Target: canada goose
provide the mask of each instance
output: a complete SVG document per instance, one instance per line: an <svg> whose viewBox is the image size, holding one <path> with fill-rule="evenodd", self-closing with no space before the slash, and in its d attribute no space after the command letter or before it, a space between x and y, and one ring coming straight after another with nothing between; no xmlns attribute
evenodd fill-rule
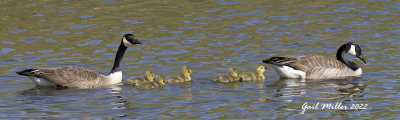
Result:
<svg viewBox="0 0 400 120"><path fill-rule="evenodd" d="M156 75L155 77L155 81L145 82L141 84L139 84L136 86L134 86L138 89L151 89L155 88L162 87L165 85L164 81L161 75Z"/></svg>
<svg viewBox="0 0 400 120"><path fill-rule="evenodd" d="M132 77L126 80L126 84L127 84L131 85L136 86L143 83L148 82L152 82L154 78L154 73L150 72L151 71L147 71L146 70L145 75L144 77Z"/></svg>
<svg viewBox="0 0 400 120"><path fill-rule="evenodd" d="M239 71L238 76L239 77L241 81L245 81L258 80L263 80L265 79L265 75L264 77L263 72L264 72L266 68L263 66L259 66L253 71Z"/></svg>
<svg viewBox="0 0 400 120"><path fill-rule="evenodd" d="M346 53L348 53L360 59L365 63L366 62L362 55L361 48L356 44L352 42L347 43L342 45L338 50L336 56L337 60L333 58L329 57L321 56L317 55L295 56L284 56L272 57L263 61L264 63L271 64L275 70L281 77L288 78L314 79L320 79L337 78L349 76L361 76L362 72L361 68L356 64L343 58Z"/></svg>
<svg viewBox="0 0 400 120"><path fill-rule="evenodd" d="M228 74L220 74L214 77L213 80L213 81L218 82L226 82L239 81L240 78L238 78L238 74L236 69L232 68L231 69L230 67L229 72Z"/></svg>
<svg viewBox="0 0 400 120"><path fill-rule="evenodd" d="M165 81L167 82L165 83L176 83L190 81L191 79L191 75L190 77L191 72L192 71L185 66L182 67L182 71L179 75L175 76L168 76Z"/></svg>
<svg viewBox="0 0 400 120"><path fill-rule="evenodd" d="M81 88L93 88L111 85L121 83L122 77L122 72L120 66L124 53L128 46L132 45L141 44L141 41L135 38L135 36L131 34L125 34L122 38L121 43L116 54L114 64L109 74L107 75L102 75L95 72L86 68L72 66L52 67L46 68L28 69L21 71L15 73L26 76L30 78L37 86L50 87L54 86L58 87Z"/></svg>

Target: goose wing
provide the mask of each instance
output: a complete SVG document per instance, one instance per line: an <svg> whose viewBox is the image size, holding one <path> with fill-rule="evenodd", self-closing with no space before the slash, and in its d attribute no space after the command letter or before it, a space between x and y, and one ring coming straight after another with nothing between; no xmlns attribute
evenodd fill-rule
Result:
<svg viewBox="0 0 400 120"><path fill-rule="evenodd" d="M324 56L316 55L307 55L305 56L286 56L272 57L266 60L263 61L266 63L267 63L280 66L286 66L291 67L298 70L305 71L315 71L312 69L345 69L346 67L346 65L339 61L333 58Z"/></svg>
<svg viewBox="0 0 400 120"><path fill-rule="evenodd" d="M91 70L85 68L72 66L64 66L62 67L58 67L44 68L34 69L29 72L31 72L30 74L37 77L46 79L47 80L53 82L58 85L68 87L88 86L87 87L93 86L101 82L104 78L103 79L104 76L97 73Z"/></svg>

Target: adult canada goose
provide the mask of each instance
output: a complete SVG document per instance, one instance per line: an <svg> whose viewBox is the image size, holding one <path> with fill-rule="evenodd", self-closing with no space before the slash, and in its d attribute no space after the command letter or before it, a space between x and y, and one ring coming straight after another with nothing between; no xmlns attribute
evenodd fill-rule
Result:
<svg viewBox="0 0 400 120"><path fill-rule="evenodd" d="M122 38L121 43L116 54L114 64L109 74L107 75L102 75L95 72L86 68L79 67L73 66L51 67L47 68L27 69L22 71L17 72L17 74L27 76L38 86L52 87L53 86L59 87L80 88L93 88L111 85L121 83L122 77L122 72L120 66L121 61L126 50L128 46L132 45L141 44L141 41L135 38L135 36L131 34L125 34Z"/></svg>
<svg viewBox="0 0 400 120"><path fill-rule="evenodd" d="M314 79L318 79L339 78L349 76L361 76L362 72L361 68L356 64L343 58L346 53L348 53L360 59L365 63L366 63L365 59L363 58L361 48L356 44L352 42L347 43L342 45L338 50L336 55L336 59L329 57L321 56L317 55L295 56L284 56L272 57L263 61L264 63L271 64L275 70L281 77L288 78Z"/></svg>
<svg viewBox="0 0 400 120"><path fill-rule="evenodd" d="M192 71L185 66L182 67L182 71L179 75L175 76L168 76L165 81L167 83L175 83L186 82L191 80L191 76L190 75Z"/></svg>
<svg viewBox="0 0 400 120"><path fill-rule="evenodd" d="M263 74L266 68L263 66L259 66L254 69L256 70L248 71L239 71L238 73L238 77L239 77L241 81L245 81L258 80L264 80L265 78L265 76Z"/></svg>
<svg viewBox="0 0 400 120"><path fill-rule="evenodd" d="M155 77L155 81L146 82L139 84L136 86L134 86L138 89L151 89L155 88L162 87L165 85L164 81L161 75L156 75Z"/></svg>
<svg viewBox="0 0 400 120"><path fill-rule="evenodd" d="M136 86L143 83L148 82L152 82L154 78L154 76L155 74L149 71L146 71L145 76L143 77L132 77L126 80L126 84L127 84L131 85Z"/></svg>
<svg viewBox="0 0 400 120"><path fill-rule="evenodd" d="M228 74L219 74L213 78L213 81L218 82L229 82L238 81L241 79L238 77L238 73L236 69L232 68L231 69L230 67L229 72Z"/></svg>

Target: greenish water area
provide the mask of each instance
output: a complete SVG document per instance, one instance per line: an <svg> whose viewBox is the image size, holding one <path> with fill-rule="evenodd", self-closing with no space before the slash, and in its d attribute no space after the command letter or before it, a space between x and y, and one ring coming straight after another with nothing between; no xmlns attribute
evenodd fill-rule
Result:
<svg viewBox="0 0 400 120"><path fill-rule="evenodd" d="M127 0L0 0L0 118L5 119L129 119L309 119L397 119L400 115L400 53L400 2L393 0L359 0L355 1L341 0L332 1L328 0L311 1L307 0L239 0L235 1L213 0L139 0L133 1ZM166 76L178 74L182 66L188 66L192 71L192 81L184 84L167 84L164 88L145 90L141 90L125 85L117 85L104 88L90 89L60 89L35 87L31 80L26 77L17 75L16 71L33 68L71 65L85 67L106 75L112 67L116 51L123 35L131 32L145 44L128 48L122 61L123 81L133 76L143 76L146 70ZM351 56L345 56L362 67L363 76L343 79L313 80L281 79L271 66L263 63L262 60L276 55L299 55L314 54L334 57L339 46L350 41L357 43L362 49L367 64L363 64L359 59ZM246 82L216 83L212 81L214 75L226 73L230 67L242 70L250 70L262 64L268 68L264 73L266 80L258 82ZM322 104L335 104L340 102L342 106L361 106L366 109L321 109ZM303 111L306 104L310 109ZM318 104L319 108L311 109Z"/></svg>

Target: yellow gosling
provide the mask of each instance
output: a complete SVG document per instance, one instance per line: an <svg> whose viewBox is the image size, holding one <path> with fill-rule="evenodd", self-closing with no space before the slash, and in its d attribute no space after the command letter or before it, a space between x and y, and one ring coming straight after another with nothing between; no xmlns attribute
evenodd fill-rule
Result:
<svg viewBox="0 0 400 120"><path fill-rule="evenodd" d="M167 83L177 83L191 81L191 76L190 76L192 72L192 71L185 66L182 67L182 71L179 75L175 76L168 76L165 81Z"/></svg>
<svg viewBox="0 0 400 120"><path fill-rule="evenodd" d="M127 84L131 85L136 86L143 83L148 82L152 82L154 78L154 73L150 72L151 71L146 71L145 76L143 77L132 77L126 80L126 84Z"/></svg>
<svg viewBox="0 0 400 120"><path fill-rule="evenodd" d="M230 68L229 70L229 74L220 74L214 77L213 80L213 81L218 82L226 82L239 81L238 74L236 69Z"/></svg>
<svg viewBox="0 0 400 120"><path fill-rule="evenodd" d="M263 74L266 68L263 66L260 66L256 67L255 72L254 70L250 71L240 71L238 74L239 78L242 78L239 80L244 81L260 80L264 80L265 78L264 74Z"/></svg>
<svg viewBox="0 0 400 120"><path fill-rule="evenodd" d="M161 75L156 75L155 77L155 81L143 82L145 83L140 84L137 86L135 87L138 89L152 89L162 87L165 85L164 81Z"/></svg>

